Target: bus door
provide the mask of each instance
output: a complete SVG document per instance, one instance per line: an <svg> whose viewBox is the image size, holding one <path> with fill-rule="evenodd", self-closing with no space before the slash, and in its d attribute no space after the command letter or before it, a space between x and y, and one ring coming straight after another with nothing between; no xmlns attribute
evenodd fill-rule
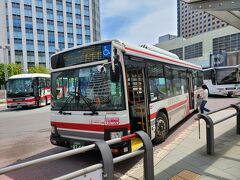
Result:
<svg viewBox="0 0 240 180"><path fill-rule="evenodd" d="M191 72L187 72L188 86L189 100L189 109L194 109L194 88L193 81L193 77Z"/></svg>
<svg viewBox="0 0 240 180"><path fill-rule="evenodd" d="M147 100L148 96L147 89L144 82L145 82L145 77L144 79L145 73L145 69L141 67L134 67L130 66L132 67L126 68L126 77L128 85L127 84L128 96L129 111L130 117L131 133L136 132L134 131L142 130L148 133L148 126L149 128L148 121L148 115L149 110Z"/></svg>
<svg viewBox="0 0 240 180"><path fill-rule="evenodd" d="M34 96L36 105L39 106L39 78L33 78L33 80L32 84Z"/></svg>

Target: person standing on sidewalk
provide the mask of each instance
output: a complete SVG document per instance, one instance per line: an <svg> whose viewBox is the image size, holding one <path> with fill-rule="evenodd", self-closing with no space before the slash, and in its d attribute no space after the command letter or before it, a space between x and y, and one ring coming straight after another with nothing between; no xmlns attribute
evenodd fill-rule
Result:
<svg viewBox="0 0 240 180"><path fill-rule="evenodd" d="M208 96L208 89L206 85L204 83L202 86L203 92L203 96L199 97L203 100L202 101L200 105L200 112L203 113L205 112L203 111L209 112L211 111L204 106L207 104Z"/></svg>

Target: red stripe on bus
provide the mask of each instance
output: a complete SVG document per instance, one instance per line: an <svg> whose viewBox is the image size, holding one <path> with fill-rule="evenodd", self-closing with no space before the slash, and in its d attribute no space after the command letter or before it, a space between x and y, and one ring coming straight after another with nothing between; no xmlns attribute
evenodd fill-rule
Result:
<svg viewBox="0 0 240 180"><path fill-rule="evenodd" d="M188 102L188 99L185 100L180 102L176 104L170 106L166 108L168 112L169 111L173 110L183 105ZM157 112L153 112L155 113L150 114L150 120L153 119L155 119L157 116Z"/></svg>
<svg viewBox="0 0 240 180"><path fill-rule="evenodd" d="M157 115L157 112L150 114L150 120L153 119L155 119Z"/></svg>
<svg viewBox="0 0 240 180"><path fill-rule="evenodd" d="M194 68L201 69L199 67L187 64L183 62L181 62L171 59L157 55L156 55L149 53L134 49L126 47L126 49L131 51L147 55L154 57L160 58L165 60L180 64L182 64L186 66L189 66Z"/></svg>
<svg viewBox="0 0 240 180"><path fill-rule="evenodd" d="M179 107L188 102L188 99L185 100L180 102L176 104L170 106L166 108L168 112L169 111L170 111Z"/></svg>
<svg viewBox="0 0 240 180"><path fill-rule="evenodd" d="M110 129L127 128L129 131L130 129L130 124L117 125L111 126L113 125L104 125L88 124L71 123L55 122L53 122L52 120L51 125L54 125L58 128L72 129L77 130L86 130L93 131L104 132L105 129Z"/></svg>

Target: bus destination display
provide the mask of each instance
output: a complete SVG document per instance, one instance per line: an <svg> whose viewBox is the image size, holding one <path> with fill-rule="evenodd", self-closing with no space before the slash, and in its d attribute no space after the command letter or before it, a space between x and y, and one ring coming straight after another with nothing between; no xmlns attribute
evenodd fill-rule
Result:
<svg viewBox="0 0 240 180"><path fill-rule="evenodd" d="M71 66L74 65L88 63L98 61L111 57L111 44L101 44L99 45L94 45L77 49L53 56L51 60L51 64L53 69Z"/></svg>

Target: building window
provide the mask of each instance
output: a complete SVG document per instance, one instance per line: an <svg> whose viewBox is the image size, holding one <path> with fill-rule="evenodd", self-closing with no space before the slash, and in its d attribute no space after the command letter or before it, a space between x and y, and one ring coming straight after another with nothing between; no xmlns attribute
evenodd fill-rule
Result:
<svg viewBox="0 0 240 180"><path fill-rule="evenodd" d="M66 2L66 12L68 13L72 13L72 3Z"/></svg>
<svg viewBox="0 0 240 180"><path fill-rule="evenodd" d="M84 6L84 14L85 16L89 16L89 7Z"/></svg>
<svg viewBox="0 0 240 180"><path fill-rule="evenodd" d="M58 32L64 32L64 27L63 22L59 22L57 23L58 25Z"/></svg>
<svg viewBox="0 0 240 180"><path fill-rule="evenodd" d="M48 42L54 42L55 40L54 32L50 31L48 33Z"/></svg>
<svg viewBox="0 0 240 180"><path fill-rule="evenodd" d="M53 5L52 0L47 0L46 5L47 9L53 9Z"/></svg>
<svg viewBox="0 0 240 180"><path fill-rule="evenodd" d="M57 21L61 21L62 23L63 19L63 12L59 11L57 11Z"/></svg>
<svg viewBox="0 0 240 180"><path fill-rule="evenodd" d="M69 24L68 22L67 27L67 32L69 33L73 33L73 28L72 24Z"/></svg>
<svg viewBox="0 0 240 180"><path fill-rule="evenodd" d="M51 20L47 20L47 23L48 31L54 31L54 21Z"/></svg>
<svg viewBox="0 0 240 180"><path fill-rule="evenodd" d="M178 59L183 59L183 48L179 48L175 49L169 51L175 54L180 58Z"/></svg>
<svg viewBox="0 0 240 180"><path fill-rule="evenodd" d="M64 33L58 33L58 41L62 43L64 43Z"/></svg>
<svg viewBox="0 0 240 180"><path fill-rule="evenodd" d="M76 33L78 34L82 34L82 26L80 25L76 25Z"/></svg>
<svg viewBox="0 0 240 180"><path fill-rule="evenodd" d="M72 14L71 13L67 13L67 23L73 23Z"/></svg>
<svg viewBox="0 0 240 180"><path fill-rule="evenodd" d="M76 14L76 24L82 24L81 19L81 15Z"/></svg>
<svg viewBox="0 0 240 180"><path fill-rule="evenodd" d="M32 17L32 10L31 6L28 5L24 5L24 12L25 16Z"/></svg>
<svg viewBox="0 0 240 180"><path fill-rule="evenodd" d="M75 14L81 14L81 8L80 4L78 5L79 4L75 4Z"/></svg>
<svg viewBox="0 0 240 180"><path fill-rule="evenodd" d="M42 0L36 0L36 6L38 7L42 7Z"/></svg>
<svg viewBox="0 0 240 180"><path fill-rule="evenodd" d="M84 6L89 6L89 0L84 0Z"/></svg>
<svg viewBox="0 0 240 180"><path fill-rule="evenodd" d="M27 52L28 51L34 51L34 47L33 40L28 40L27 38L26 43Z"/></svg>
<svg viewBox="0 0 240 180"><path fill-rule="evenodd" d="M37 31L38 35L37 33L38 41L44 41L44 31L43 30L39 30Z"/></svg>
<svg viewBox="0 0 240 180"><path fill-rule="evenodd" d="M91 41L90 36L86 35L85 36L85 41L86 43L90 43Z"/></svg>
<svg viewBox="0 0 240 180"><path fill-rule="evenodd" d="M184 49L185 53L184 52L185 58L185 59L189 59L197 57L201 57L203 52L202 51L202 42L201 42L191 45L185 47Z"/></svg>
<svg viewBox="0 0 240 180"><path fill-rule="evenodd" d="M42 8L38 7L36 9L36 17L39 18L43 18L43 13Z"/></svg>
<svg viewBox="0 0 240 180"><path fill-rule="evenodd" d="M225 50L226 52L230 52L240 50L240 33L235 33L237 34L233 34L225 36L224 36L217 38L213 39L213 53L217 53L221 50Z"/></svg>
<svg viewBox="0 0 240 180"><path fill-rule="evenodd" d="M54 20L53 14L53 10L49 9L47 9L47 19L52 20Z"/></svg>

